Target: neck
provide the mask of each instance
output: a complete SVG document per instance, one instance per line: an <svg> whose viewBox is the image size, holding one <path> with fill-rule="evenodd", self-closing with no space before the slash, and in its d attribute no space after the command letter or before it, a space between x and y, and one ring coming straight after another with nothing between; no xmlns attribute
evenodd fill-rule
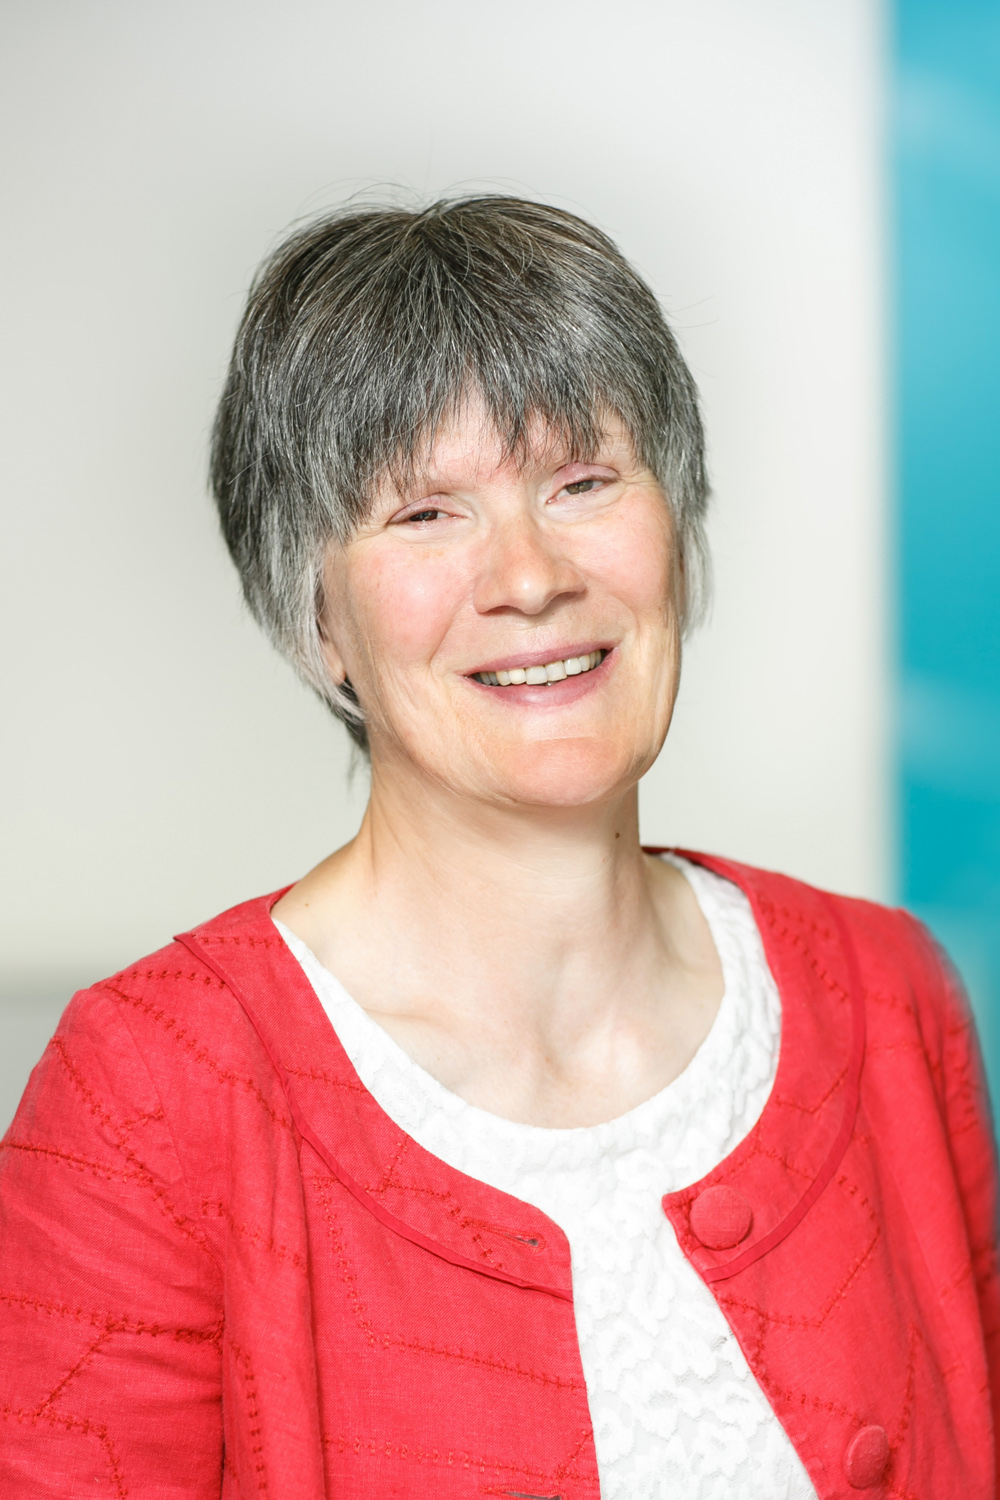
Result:
<svg viewBox="0 0 1000 1500"><path fill-rule="evenodd" d="M369 807L357 838L329 858L279 902L274 913L302 937L320 960L399 1043L449 1088L497 1113L538 1123L573 1124L612 1117L675 1077L703 1036L722 990L717 957L686 880L671 867L643 856L639 843L636 788L589 806L572 808L484 806L424 782L418 791L374 769Z"/></svg>
<svg viewBox="0 0 1000 1500"><path fill-rule="evenodd" d="M372 897L396 906L413 904L427 917L427 892L433 892L434 924L445 923L456 940L462 927L470 922L469 940L480 955L486 934L498 936L507 948L510 934L544 930L549 951L568 943L576 946L611 914L619 927L644 883L644 863L639 844L637 791L634 787L601 804L564 808L485 805L456 797L434 783L421 785L418 795L374 774L369 806L351 856Z"/></svg>
<svg viewBox="0 0 1000 1500"><path fill-rule="evenodd" d="M470 1025L485 1011L496 1011L499 995L506 1024L522 1035L533 1031L540 1038L563 1026L585 1026L619 1005L624 986L669 960L672 942L663 900L673 872L643 856L639 843L636 787L586 807L503 806L457 796L428 779L415 788L407 779L381 775L374 766L370 802L357 837L318 868L277 906L274 913L299 932L316 954L372 1012L423 1012L430 1006L466 1016Z"/></svg>

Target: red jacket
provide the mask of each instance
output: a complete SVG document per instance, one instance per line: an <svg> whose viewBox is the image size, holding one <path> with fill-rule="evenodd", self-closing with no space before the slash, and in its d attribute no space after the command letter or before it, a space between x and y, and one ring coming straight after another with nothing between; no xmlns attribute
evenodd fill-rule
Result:
<svg viewBox="0 0 1000 1500"><path fill-rule="evenodd" d="M3 1148L0 1302L0 1496L9 1497L338 1500L520 1496L597 1500L598 1476L575 1327L567 1239L540 1211L453 1171L402 1133L358 1080L306 978L269 921L270 897L238 907L73 1000L31 1081ZM1000 1295L996 1261L994 1155L975 1045L964 1003L925 933L905 914L822 894L793 880L695 856L748 892L783 1003L782 1046L775 1087L756 1128L708 1178L663 1200L683 1251L712 1288L762 1387L824 1500L867 1493L904 1500L984 1500L995 1495L993 1408L997 1392Z"/></svg>

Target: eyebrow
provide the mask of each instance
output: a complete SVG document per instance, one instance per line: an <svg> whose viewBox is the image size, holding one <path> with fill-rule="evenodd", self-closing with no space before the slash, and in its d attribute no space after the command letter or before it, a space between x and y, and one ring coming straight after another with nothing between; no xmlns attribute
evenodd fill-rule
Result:
<svg viewBox="0 0 1000 1500"><path fill-rule="evenodd" d="M617 441L608 443L608 452L600 444L593 452L575 451L557 445L558 440L550 444L534 445L520 459L513 454L501 458L498 468L513 460L520 473L532 466L555 473L574 464L599 464L611 468L614 464L608 461L612 456L611 449L620 447ZM390 474L390 478L400 498L407 502L421 494L448 490L455 485L454 471L428 464L411 461Z"/></svg>

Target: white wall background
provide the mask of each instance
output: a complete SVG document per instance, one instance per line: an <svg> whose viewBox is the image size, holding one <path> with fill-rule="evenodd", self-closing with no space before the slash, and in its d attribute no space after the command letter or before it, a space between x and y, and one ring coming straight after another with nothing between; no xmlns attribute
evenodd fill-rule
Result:
<svg viewBox="0 0 1000 1500"><path fill-rule="evenodd" d="M432 0L9 0L0 9L0 137L5 143L2 194L2 704L0 956L0 1125L69 992L234 901L293 879L356 828L365 788L346 784L346 742L245 618L204 491L205 442L243 292L254 265L290 221L376 182L402 183L423 195L485 186L543 197L589 216L611 232L661 294L704 392L714 478L715 620L691 648L672 740L643 788L644 837L725 851L844 890L883 896L889 879L880 266L881 5L875 0L511 0L498 7Z"/></svg>

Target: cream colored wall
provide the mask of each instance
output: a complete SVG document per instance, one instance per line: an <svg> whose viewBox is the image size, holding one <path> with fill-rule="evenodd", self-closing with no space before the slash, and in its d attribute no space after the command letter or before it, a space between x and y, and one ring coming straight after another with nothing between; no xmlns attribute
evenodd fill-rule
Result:
<svg viewBox="0 0 1000 1500"><path fill-rule="evenodd" d="M579 211L609 229L662 295L702 387L711 441L717 593L714 621L691 648L672 741L643 788L644 836L727 851L842 889L881 895L888 885L879 151L882 16L876 0L515 0L494 8L447 0L159 0L39 0L1 13L0 130L8 149L2 210L3 705L0 1067L0 1120L70 989L166 941L172 932L243 897L291 880L357 826L364 783L348 786L345 739L264 645L243 612L204 490L205 441L243 291L256 262L290 221L376 182L402 183L421 194L482 187L534 194Z"/></svg>

